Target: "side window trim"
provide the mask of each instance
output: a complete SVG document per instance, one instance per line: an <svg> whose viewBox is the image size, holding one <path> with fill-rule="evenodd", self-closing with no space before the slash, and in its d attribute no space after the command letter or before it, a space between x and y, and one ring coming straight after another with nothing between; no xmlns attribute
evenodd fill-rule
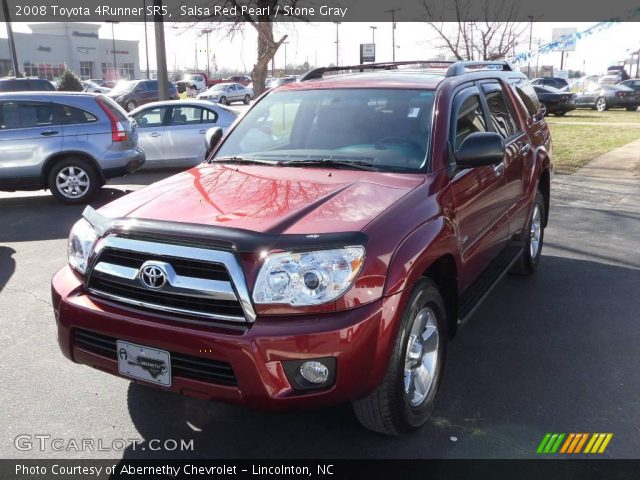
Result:
<svg viewBox="0 0 640 480"><path fill-rule="evenodd" d="M467 86L455 93L454 99L452 105L450 121L449 136L449 142L451 143L452 149L455 149L455 141L457 133L457 122L460 108L466 100L472 96L477 95L480 99L481 108L485 122L487 121L486 106L482 104L482 96L480 95L480 91L477 86Z"/></svg>

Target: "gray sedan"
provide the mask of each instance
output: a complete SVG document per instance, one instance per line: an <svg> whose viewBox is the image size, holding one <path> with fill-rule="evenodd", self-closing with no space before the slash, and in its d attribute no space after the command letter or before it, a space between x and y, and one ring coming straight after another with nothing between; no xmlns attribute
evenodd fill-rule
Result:
<svg viewBox="0 0 640 480"><path fill-rule="evenodd" d="M252 96L253 96L253 90L249 90L241 84L237 83L221 83L212 86L204 92L197 95L197 99L208 100L226 105L228 105L232 102L237 101L241 101L245 104L249 104Z"/></svg>
<svg viewBox="0 0 640 480"><path fill-rule="evenodd" d="M163 167L190 167L202 162L205 157L204 137L207 130L213 127L220 127L225 131L237 117L238 113L234 111L212 103L208 101L192 100L177 100L150 103L136 109L128 114L136 120L138 126L139 146L143 148L146 154L147 166L152 168Z"/></svg>

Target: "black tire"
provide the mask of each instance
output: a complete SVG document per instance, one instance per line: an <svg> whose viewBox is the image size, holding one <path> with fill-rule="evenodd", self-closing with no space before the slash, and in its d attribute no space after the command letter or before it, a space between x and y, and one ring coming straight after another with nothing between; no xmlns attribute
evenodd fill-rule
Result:
<svg viewBox="0 0 640 480"><path fill-rule="evenodd" d="M605 98L603 97L598 97L595 102L595 107L597 111L601 112L605 111L609 109L609 107Z"/></svg>
<svg viewBox="0 0 640 480"><path fill-rule="evenodd" d="M243 99L243 103L246 105L249 105L251 98L249 94L246 94Z"/></svg>
<svg viewBox="0 0 640 480"><path fill-rule="evenodd" d="M135 101L130 100L125 103L125 108L127 112L130 112L134 110L137 106Z"/></svg>
<svg viewBox="0 0 640 480"><path fill-rule="evenodd" d="M219 103L223 104L224 105L229 105L229 102L225 96L222 96L220 99Z"/></svg>
<svg viewBox="0 0 640 480"><path fill-rule="evenodd" d="M629 111L635 111L639 108L637 106L635 107L626 107L626 110Z"/></svg>
<svg viewBox="0 0 640 480"><path fill-rule="evenodd" d="M563 116L568 112L564 111L560 111L562 112L554 112L553 115L557 117L561 117Z"/></svg>
<svg viewBox="0 0 640 480"><path fill-rule="evenodd" d="M544 240L544 223L546 216L546 211L544 198L541 192L537 190L534 205L530 217L523 235L525 238L524 247L521 256L509 272L518 275L531 275L537 270L539 263ZM538 245L536 254L532 256L532 250L531 245L533 240L532 229L532 225L535 215L535 210L537 206L539 214L539 224Z"/></svg>
<svg viewBox="0 0 640 480"><path fill-rule="evenodd" d="M69 157L57 162L56 162L49 172L47 180L47 184L52 194L60 201L67 204L85 204L92 197L101 186L101 178L94 166L82 158ZM60 186L58 182L59 174L72 167L76 173L76 177L82 181L86 178L88 182L86 189L76 190L78 194L73 196L73 191ZM79 184L79 188L85 186Z"/></svg>
<svg viewBox="0 0 640 480"><path fill-rule="evenodd" d="M447 324L446 312L443 299L436 284L430 278L421 278L415 286L405 310L385 375L380 385L369 395L352 403L356 417L365 428L388 435L398 435L411 432L424 424L429 418L433 409L443 371L446 354ZM404 379L405 359L412 326L419 312L428 307L434 313L438 331L437 356L434 379L427 394L421 402L415 406L411 404L405 392Z"/></svg>

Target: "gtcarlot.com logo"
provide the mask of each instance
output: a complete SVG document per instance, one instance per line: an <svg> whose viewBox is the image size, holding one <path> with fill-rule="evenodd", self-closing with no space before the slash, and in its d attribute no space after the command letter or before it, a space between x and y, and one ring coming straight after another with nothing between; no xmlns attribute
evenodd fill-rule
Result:
<svg viewBox="0 0 640 480"><path fill-rule="evenodd" d="M613 433L572 433L568 434L562 433L547 433L542 440L537 449L537 453L542 454L578 454L582 453L587 454L600 454L604 453L613 436Z"/></svg>

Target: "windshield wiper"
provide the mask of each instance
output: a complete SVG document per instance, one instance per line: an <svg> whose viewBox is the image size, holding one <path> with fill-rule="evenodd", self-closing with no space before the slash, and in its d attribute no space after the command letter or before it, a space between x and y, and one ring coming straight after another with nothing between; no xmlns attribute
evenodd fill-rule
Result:
<svg viewBox="0 0 640 480"><path fill-rule="evenodd" d="M305 166L348 167L362 170L373 171L379 170L371 164L367 162L355 160L342 160L327 158L318 159L300 160L299 159L280 162L278 162L278 166L284 166L303 167Z"/></svg>
<svg viewBox="0 0 640 480"><path fill-rule="evenodd" d="M250 159L240 156L229 156L225 157L219 157L211 159L208 163L222 163L245 164L256 164L273 166L277 166L278 164L277 162L264 160Z"/></svg>

